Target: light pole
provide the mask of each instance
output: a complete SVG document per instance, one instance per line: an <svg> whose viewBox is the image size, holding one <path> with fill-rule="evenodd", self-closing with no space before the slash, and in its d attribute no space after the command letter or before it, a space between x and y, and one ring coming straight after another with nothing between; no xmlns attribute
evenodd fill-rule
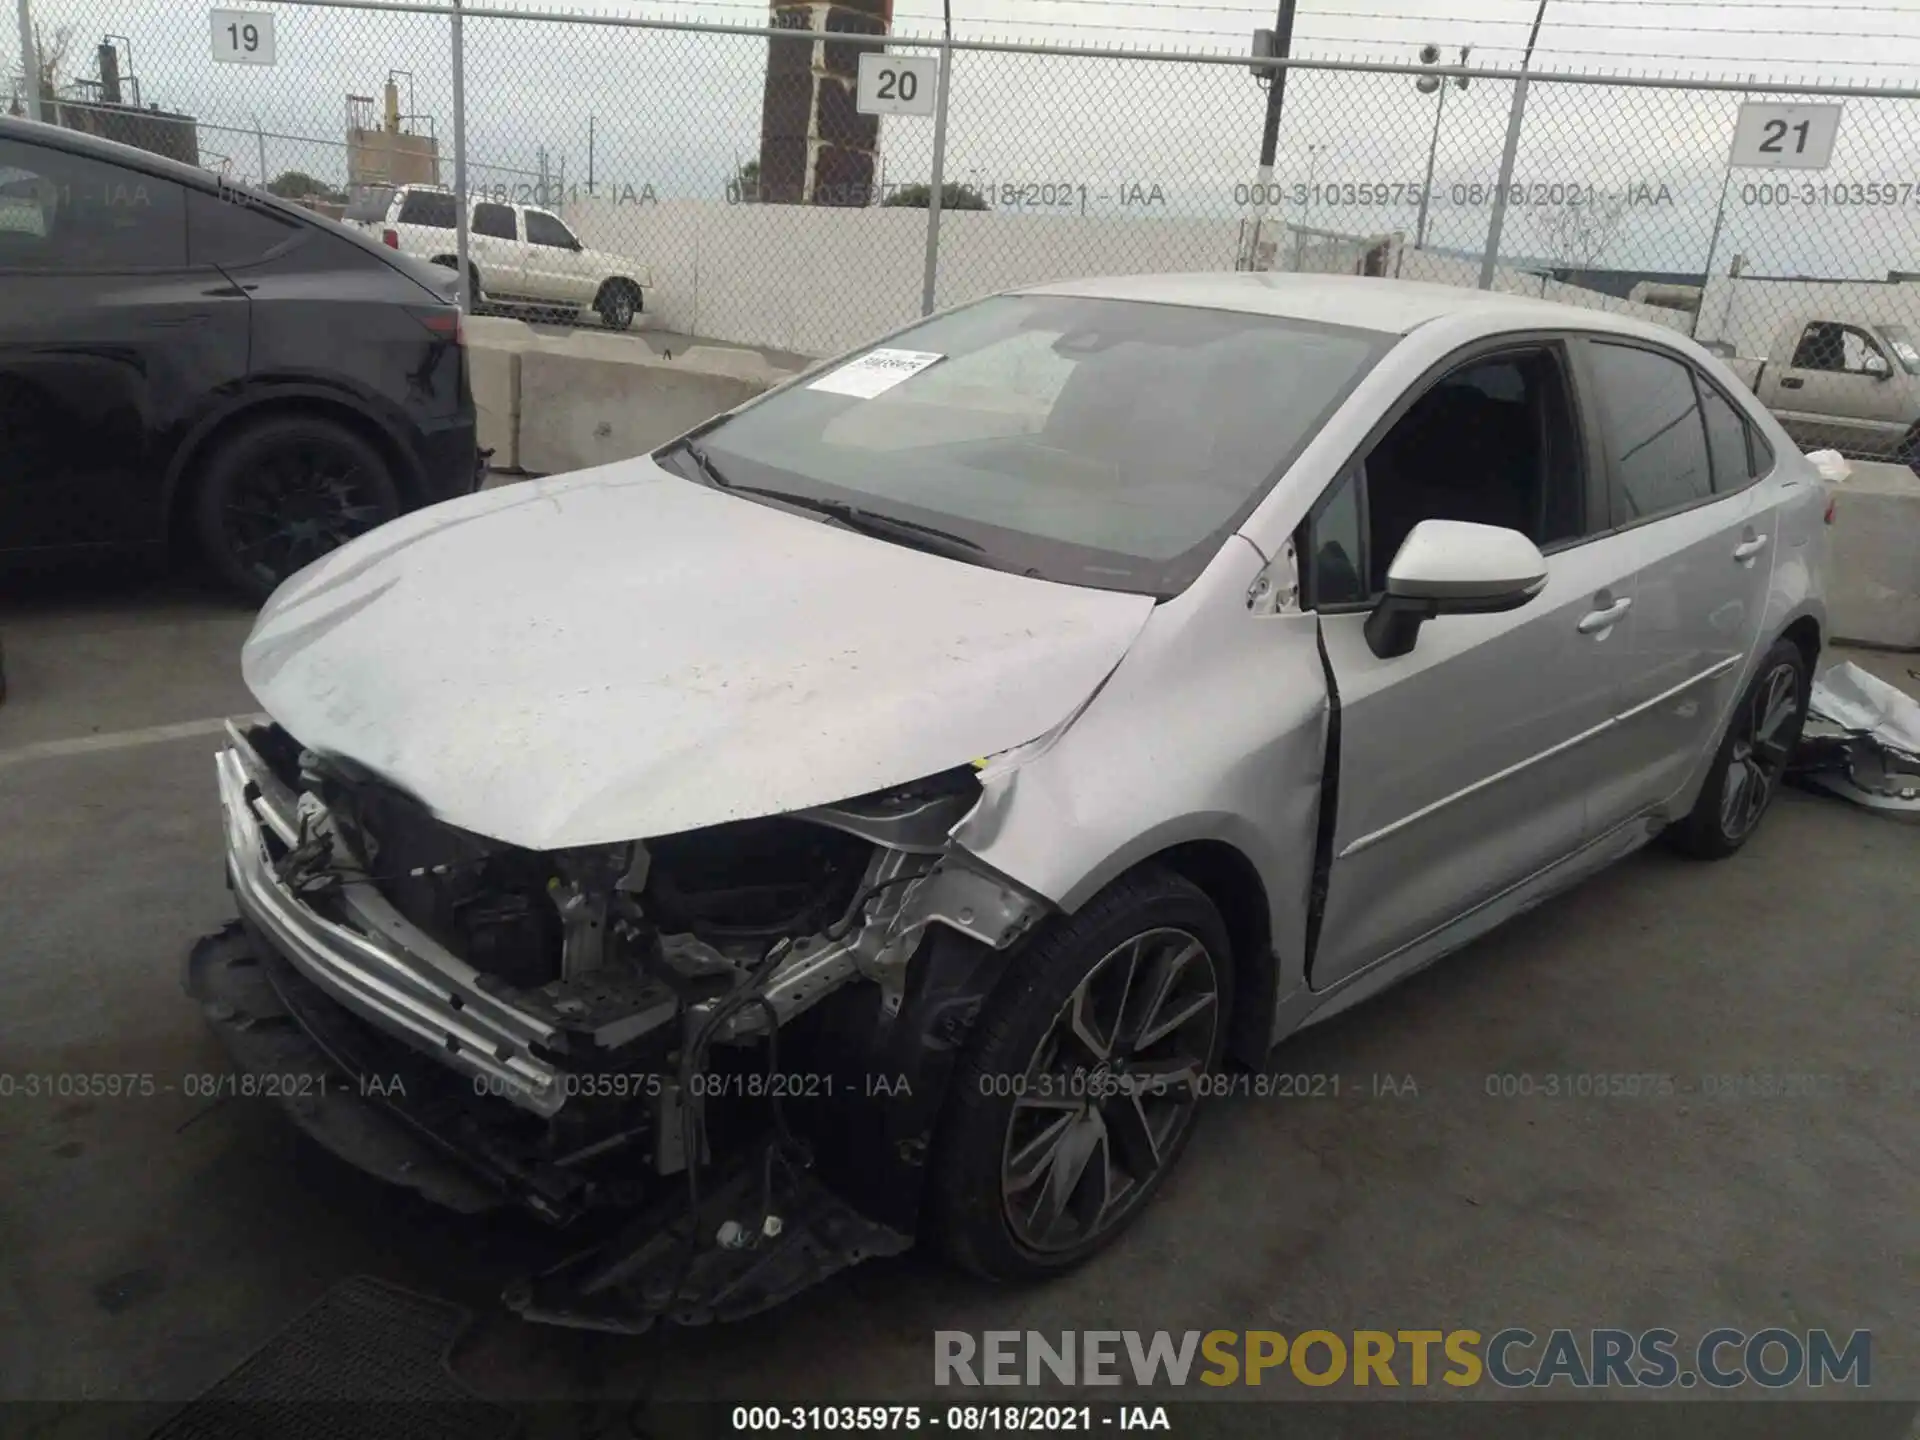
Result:
<svg viewBox="0 0 1920 1440"><path fill-rule="evenodd" d="M1423 248L1427 229L1430 199L1446 95L1448 87L1441 76L1424 75L1416 78L1415 87L1422 93L1437 93L1436 111L1424 181L1420 196L1415 245L1416 250ZM1422 47L1420 54L1421 64L1432 66L1438 63L1441 53L1438 46L1429 44ZM1471 46L1461 46L1458 63L1463 67L1467 64ZM1470 78L1464 75L1453 77L1458 89L1466 89Z"/></svg>
<svg viewBox="0 0 1920 1440"><path fill-rule="evenodd" d="M1326 147L1324 143L1310 143L1308 147L1309 153L1309 167L1306 194L1306 203L1303 209L1303 217L1310 223L1313 217L1316 198L1315 184L1318 154ZM1301 267L1304 237L1301 226L1294 226L1295 246L1293 269L1297 274Z"/></svg>

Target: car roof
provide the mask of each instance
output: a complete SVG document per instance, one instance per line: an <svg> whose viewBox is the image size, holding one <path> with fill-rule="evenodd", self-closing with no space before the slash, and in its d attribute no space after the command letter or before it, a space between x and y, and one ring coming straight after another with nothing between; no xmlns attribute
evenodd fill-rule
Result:
<svg viewBox="0 0 1920 1440"><path fill-rule="evenodd" d="M1492 329L1504 324L1565 326L1576 322L1589 329L1592 319L1615 320L1604 313L1523 296L1414 281L1344 275L1252 272L1206 272L1126 276L1063 281L1026 288L1018 293L1066 295L1229 310L1340 325L1386 333L1405 334L1430 321L1467 312L1483 315ZM1644 326L1616 322L1602 327L1640 334Z"/></svg>

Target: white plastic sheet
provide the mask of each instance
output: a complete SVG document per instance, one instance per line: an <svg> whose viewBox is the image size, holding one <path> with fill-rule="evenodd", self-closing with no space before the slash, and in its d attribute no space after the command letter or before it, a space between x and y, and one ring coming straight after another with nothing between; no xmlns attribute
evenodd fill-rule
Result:
<svg viewBox="0 0 1920 1440"><path fill-rule="evenodd" d="M1868 735L1882 745L1920 764L1920 702L1853 662L1841 662L1816 677L1811 690L1810 713L1852 732Z"/></svg>

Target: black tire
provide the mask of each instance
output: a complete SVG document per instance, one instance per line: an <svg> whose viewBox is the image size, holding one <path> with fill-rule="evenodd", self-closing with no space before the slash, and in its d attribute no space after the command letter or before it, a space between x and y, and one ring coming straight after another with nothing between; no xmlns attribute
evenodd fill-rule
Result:
<svg viewBox="0 0 1920 1440"><path fill-rule="evenodd" d="M1920 475L1920 425L1916 425L1908 431L1899 444L1894 457L1897 463L1903 463Z"/></svg>
<svg viewBox="0 0 1920 1440"><path fill-rule="evenodd" d="M1762 658L1754 678L1738 702L1714 756L1711 769L1692 810L1663 834L1679 852L1701 859L1723 859L1737 852L1756 830L1775 796L1805 721L1811 683L1810 665L1800 647L1791 640L1777 640Z"/></svg>
<svg viewBox="0 0 1920 1440"><path fill-rule="evenodd" d="M289 413L261 418L222 440L200 468L194 511L196 533L203 556L223 583L259 601L291 574L352 538L399 514L400 493L389 463L372 444L348 427L321 415Z"/></svg>
<svg viewBox="0 0 1920 1440"><path fill-rule="evenodd" d="M957 1069L929 1175L929 1234L956 1263L987 1279L1009 1281L1058 1274L1088 1259L1129 1225L1173 1167L1191 1134L1205 1075L1218 1066L1230 1018L1233 964L1227 931L1215 907L1197 887L1169 870L1149 864L1117 880L1078 912L1036 932L1013 958ZM1138 1044L1157 1013L1161 1025L1195 1004L1202 1006L1163 1037ZM1076 1036L1105 1036L1109 1056ZM1073 1002L1085 985L1086 1005L1077 1013ZM1131 944L1133 969L1120 976ZM1115 1085L1131 1076L1135 1093Z"/></svg>
<svg viewBox="0 0 1920 1440"><path fill-rule="evenodd" d="M615 279L604 284L595 303L595 308L606 328L623 331L631 328L635 317L642 311L642 297L637 287L625 279Z"/></svg>

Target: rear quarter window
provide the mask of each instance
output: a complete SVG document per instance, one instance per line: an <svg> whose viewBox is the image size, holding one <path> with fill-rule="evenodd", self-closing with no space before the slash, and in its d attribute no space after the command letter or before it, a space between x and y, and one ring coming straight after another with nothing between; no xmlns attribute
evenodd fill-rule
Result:
<svg viewBox="0 0 1920 1440"><path fill-rule="evenodd" d="M361 223L370 223L384 220L388 212L394 191L390 187L376 186L363 189L352 198L343 212L343 220Z"/></svg>
<svg viewBox="0 0 1920 1440"><path fill-rule="evenodd" d="M412 191L405 196L398 219L400 223L426 227L452 229L456 222L454 195L448 192Z"/></svg>
<svg viewBox="0 0 1920 1440"><path fill-rule="evenodd" d="M195 190L188 192L188 258L192 265L237 266L257 262L303 233L303 226L260 205L250 204L240 195L218 196Z"/></svg>

